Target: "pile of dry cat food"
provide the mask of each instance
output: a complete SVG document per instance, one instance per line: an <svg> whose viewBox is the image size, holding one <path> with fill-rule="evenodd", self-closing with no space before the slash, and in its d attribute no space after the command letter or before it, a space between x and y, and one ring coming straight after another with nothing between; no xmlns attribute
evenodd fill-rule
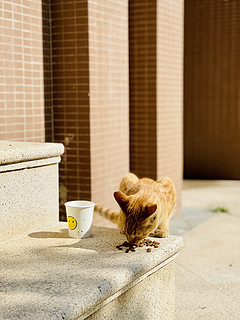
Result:
<svg viewBox="0 0 240 320"><path fill-rule="evenodd" d="M128 253L129 251L134 252L135 252L135 249L139 247L145 247L143 246L158 248L158 247L160 243L156 241L153 241L149 239L145 239L143 240L137 244L134 244L130 245L126 240L123 244L116 246L117 249L122 250L124 249L122 248L126 248L125 252ZM151 252L151 248L147 248L147 252Z"/></svg>

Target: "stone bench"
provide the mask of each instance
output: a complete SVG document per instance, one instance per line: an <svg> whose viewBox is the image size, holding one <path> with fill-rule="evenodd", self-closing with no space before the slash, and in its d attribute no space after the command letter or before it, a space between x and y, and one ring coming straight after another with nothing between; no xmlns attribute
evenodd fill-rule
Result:
<svg viewBox="0 0 240 320"><path fill-rule="evenodd" d="M92 237L80 240L68 237L67 224L61 221L56 227L31 233L21 237L2 242L0 246L0 263L1 273L0 292L0 311L1 319L47 320L64 319L72 320L81 319L96 320L94 319L149 320L161 319L166 320L175 319L175 288L174 261L183 245L182 238L174 236L159 240L160 244L159 248L153 248L150 253L146 252L146 247L136 249L136 252L125 253L115 247L126 240L116 229L93 227L92 232Z"/></svg>
<svg viewBox="0 0 240 320"><path fill-rule="evenodd" d="M26 232L55 224L59 221L59 199L58 176L58 164L64 149L63 144L49 143L14 142L8 141L0 141L0 241L6 240L10 238L18 236Z"/></svg>

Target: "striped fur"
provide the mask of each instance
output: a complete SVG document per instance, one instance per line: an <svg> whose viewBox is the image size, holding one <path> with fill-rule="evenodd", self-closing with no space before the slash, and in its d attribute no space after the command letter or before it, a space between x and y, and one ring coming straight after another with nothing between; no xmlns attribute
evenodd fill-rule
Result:
<svg viewBox="0 0 240 320"><path fill-rule="evenodd" d="M96 205L94 208L94 210L100 214L102 216L112 222L116 224L118 224L119 217L119 213L116 212L112 210L107 208L103 208L102 206Z"/></svg>
<svg viewBox="0 0 240 320"><path fill-rule="evenodd" d="M130 173L123 177L118 191L114 192L114 197L120 207L120 212L118 213L110 209L105 209L100 206L95 206L95 210L112 222L117 224L120 231L125 234L129 244L138 243L150 234L157 237L167 237L169 232L169 221L175 206L176 198L176 191L173 183L170 178L166 177L156 181L146 178L139 179L136 175Z"/></svg>

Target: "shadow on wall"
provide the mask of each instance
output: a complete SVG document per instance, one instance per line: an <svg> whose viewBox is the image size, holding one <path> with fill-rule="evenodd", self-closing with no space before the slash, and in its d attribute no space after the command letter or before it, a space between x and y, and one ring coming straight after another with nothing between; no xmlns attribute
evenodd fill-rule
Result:
<svg viewBox="0 0 240 320"><path fill-rule="evenodd" d="M185 30L184 39L185 45L184 62L184 179L240 179L239 165L240 161L240 123L239 112L240 62L239 58L240 46L239 25L240 1L199 1L185 0Z"/></svg>

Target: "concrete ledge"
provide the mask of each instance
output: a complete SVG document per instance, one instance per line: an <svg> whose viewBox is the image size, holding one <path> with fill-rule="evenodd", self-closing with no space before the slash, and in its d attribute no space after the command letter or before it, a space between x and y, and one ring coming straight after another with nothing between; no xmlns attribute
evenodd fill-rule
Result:
<svg viewBox="0 0 240 320"><path fill-rule="evenodd" d="M54 157L62 155L64 151L64 146L59 143L44 143L22 142L4 141L0 141L0 165L10 164L25 161L40 159Z"/></svg>
<svg viewBox="0 0 240 320"><path fill-rule="evenodd" d="M99 320L103 319L108 320L129 320L133 319L144 320L171 320L175 319L175 264L173 260L172 262L167 262L165 266L158 268L155 272L153 271L146 277L129 288L120 295L113 299L108 303L104 304L93 314L86 318L88 320ZM82 317L77 319L83 319ZM175 256L173 258L174 261Z"/></svg>
<svg viewBox="0 0 240 320"><path fill-rule="evenodd" d="M0 224L1 228L0 237L0 241L4 241L12 237L18 236L26 232L30 232L39 228L49 226L57 223L59 219L59 199L58 176L58 164L60 161L60 156L63 151L63 145L51 143L47 144L43 143L12 142L0 141Z"/></svg>
<svg viewBox="0 0 240 320"><path fill-rule="evenodd" d="M130 290L137 290L138 286L148 280L154 274L163 271L155 280L149 282L156 295L154 309L149 310L151 317L138 319L159 319L159 311L168 308L174 314L174 276L170 261L174 259L183 245L182 238L171 236L165 239L161 239L159 248L153 249L151 253L147 253L145 248L140 248L133 252L126 253L115 248L126 239L115 229L94 227L91 238L77 240L68 237L66 223L60 223L56 228L32 233L20 239L7 241L1 245L1 280L0 289L1 295L0 299L1 303L0 314L5 316L1 319L23 319L27 320L54 319L102 319L103 314L113 315L109 319L132 319L123 317L123 313L119 312L118 317L114 316L116 299L125 300L125 305L129 299L129 307L133 301L127 296ZM154 291L155 284L157 288L163 286L168 294L161 298L161 292ZM144 299L140 303L145 303L146 296L142 294ZM103 309L110 308L105 314ZM137 316L137 308L133 312ZM158 278L159 284L155 283ZM150 301L153 296L149 296Z"/></svg>
<svg viewBox="0 0 240 320"><path fill-rule="evenodd" d="M7 172L24 169L28 169L36 167L40 167L53 164L59 163L61 160L61 158L59 157L50 157L52 158L47 158L34 160L21 162L8 164L2 165L0 165L0 173L3 172Z"/></svg>

